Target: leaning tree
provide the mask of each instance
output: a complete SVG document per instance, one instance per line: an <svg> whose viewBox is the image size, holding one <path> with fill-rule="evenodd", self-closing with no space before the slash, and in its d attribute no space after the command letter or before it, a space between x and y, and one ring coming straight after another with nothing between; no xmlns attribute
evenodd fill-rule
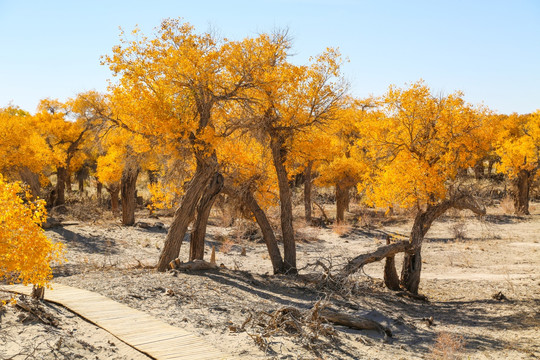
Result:
<svg viewBox="0 0 540 360"><path fill-rule="evenodd" d="M381 98L380 116L369 118L362 128L364 133L360 140L366 152L368 170L359 186L359 190L365 191L367 201L376 206L387 207L416 208L416 214L412 228L401 274L401 285L414 294L418 292L422 262L421 255L422 244L425 236L434 221L451 208L471 210L478 214L484 214L485 210L459 182L457 175L460 170L474 165L486 144L486 135L487 131L482 110L474 108L464 102L462 93L457 92L447 96L434 96L426 85L420 81L404 89L393 87ZM395 269L388 268L386 276L397 277ZM387 283L399 284L395 279Z"/></svg>

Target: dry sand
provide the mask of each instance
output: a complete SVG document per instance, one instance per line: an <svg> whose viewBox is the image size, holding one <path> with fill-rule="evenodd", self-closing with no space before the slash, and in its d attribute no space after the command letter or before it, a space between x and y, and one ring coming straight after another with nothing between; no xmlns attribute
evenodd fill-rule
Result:
<svg viewBox="0 0 540 360"><path fill-rule="evenodd" d="M444 217L435 223L428 234L423 251L423 268L420 292L429 298L429 303L398 296L382 286L382 263L371 264L354 277L348 294L338 294L297 278L271 275L271 267L265 246L256 235L249 239L236 236L237 230L220 226L218 217L211 219L207 239L207 257L213 244L217 248L217 263L223 263L226 269L201 272L175 272L160 273L142 267L156 263L171 218L149 219L138 213L140 221L156 226L151 228L123 227L114 220L74 223L46 230L48 237L66 244L68 263L55 269L54 281L94 291L200 335L224 351L245 359L403 359L444 358L444 351L463 359L533 359L540 356L540 211L535 210L531 216L521 217L506 215L491 207L483 220L468 214ZM15 307L5 306L0 322L0 358L33 351L29 358L92 359L121 359L142 358L111 335L82 320L62 307L46 304L45 309L58 320L58 327L44 324L30 314ZM322 270L309 265L319 260L337 270L350 258L375 249L384 244L386 233L406 236L411 226L410 219L397 217L380 219L363 217L358 225L336 229L308 227L296 224L299 266L304 274ZM286 306L293 306L307 312L320 300L324 300L329 308L349 315L369 317L392 329L393 337L387 338L375 331L359 331L340 326L326 327L327 332L314 339L313 334L276 329L270 337L260 337L268 328L269 317L265 314ZM186 260L189 244L184 242L180 258ZM492 296L500 291L507 300L496 300ZM246 256L241 255L242 248L246 248Z"/></svg>

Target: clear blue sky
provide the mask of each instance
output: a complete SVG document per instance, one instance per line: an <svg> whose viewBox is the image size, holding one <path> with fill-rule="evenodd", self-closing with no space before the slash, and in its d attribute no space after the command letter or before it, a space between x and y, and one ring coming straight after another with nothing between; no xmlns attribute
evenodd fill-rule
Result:
<svg viewBox="0 0 540 360"><path fill-rule="evenodd" d="M194 25L199 32L214 28L223 36L238 39L286 26L294 39L294 61L299 63L331 46L337 47L351 60L343 69L351 84L351 92L358 97L383 94L390 84L403 85L423 78L434 91L448 93L461 88L468 102L484 104L501 113L528 113L540 108L540 0L450 0L400 1L306 0L138 1L93 0L45 1L0 0L0 106L6 106L9 102L33 113L39 100L48 97L63 100L85 90L105 91L110 73L106 67L100 65L100 56L111 52L111 48L119 42L119 26L130 31L137 23L146 34L151 33L164 17L180 17Z"/></svg>

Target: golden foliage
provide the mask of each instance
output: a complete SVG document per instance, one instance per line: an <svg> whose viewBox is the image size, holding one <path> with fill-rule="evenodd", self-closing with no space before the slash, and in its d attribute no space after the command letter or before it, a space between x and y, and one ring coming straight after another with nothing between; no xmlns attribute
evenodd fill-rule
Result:
<svg viewBox="0 0 540 360"><path fill-rule="evenodd" d="M508 174L509 177L513 178L522 170L533 171L537 169L540 158L540 109L534 113L526 115L513 114L508 116L501 116L499 124L500 128L496 142L496 153L500 156L501 160L498 171Z"/></svg>
<svg viewBox="0 0 540 360"><path fill-rule="evenodd" d="M46 220L46 212L43 200L32 200L31 195L18 183L7 183L0 174L0 208L4 210L0 214L0 280L6 280L10 283L17 282L42 286L46 285L52 277L51 266L53 262L62 260L62 244L58 243L54 244L46 237L43 230L39 225Z"/></svg>
<svg viewBox="0 0 540 360"><path fill-rule="evenodd" d="M381 100L381 107L378 115L365 122L362 128L363 134L360 140L367 156L370 171L365 174L358 190L366 192L368 202L383 207L398 205L403 208L438 202L446 197L449 184L455 179L460 169L466 169L474 164L489 145L483 134L488 117L483 109L476 109L465 103L462 94L458 92L445 96L435 97L424 83L420 81L411 85L406 89L391 87Z"/></svg>

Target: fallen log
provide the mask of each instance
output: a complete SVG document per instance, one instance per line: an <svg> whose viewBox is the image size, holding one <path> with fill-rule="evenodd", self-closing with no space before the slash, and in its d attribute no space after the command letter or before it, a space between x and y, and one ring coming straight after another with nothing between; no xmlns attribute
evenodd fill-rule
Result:
<svg viewBox="0 0 540 360"><path fill-rule="evenodd" d="M390 329L384 326L373 320L362 317L354 316L349 315L328 310L321 310L319 316L325 320L332 323L339 325L345 326L353 329L362 330L373 330L378 331L385 336L392 337L392 333Z"/></svg>
<svg viewBox="0 0 540 360"><path fill-rule="evenodd" d="M360 255L349 261L349 262L343 269L338 276L344 278L353 273L359 270L367 264L375 262L380 261L388 257L394 256L396 254L402 252L406 252L413 248L408 241L403 241L392 244L380 247L373 252L365 254Z"/></svg>

